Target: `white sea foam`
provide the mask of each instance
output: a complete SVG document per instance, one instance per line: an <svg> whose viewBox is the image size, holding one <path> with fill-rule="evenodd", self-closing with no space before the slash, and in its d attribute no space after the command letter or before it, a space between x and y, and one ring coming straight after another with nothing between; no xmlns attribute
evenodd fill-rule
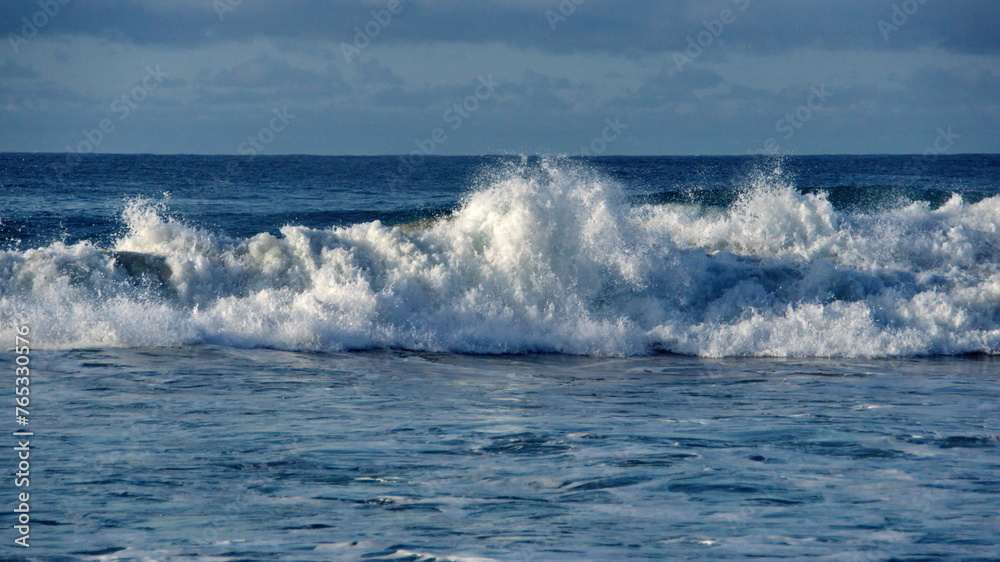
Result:
<svg viewBox="0 0 1000 562"><path fill-rule="evenodd" d="M778 171L753 174L736 204L726 209L687 205L631 205L614 182L578 164L551 160L492 170L453 214L416 231L375 222L322 230L286 225L279 236L263 233L248 239L233 239L184 224L153 203L133 200L124 212L125 233L111 249L84 243L0 252L0 323L29 322L46 347L135 346L199 343L305 350L335 350L385 347L479 353L544 352L629 356L660 350L708 356L895 356L999 352L1000 340L1000 196L969 204L957 195L938 209L921 202L859 214L839 213L822 194L801 194Z"/></svg>

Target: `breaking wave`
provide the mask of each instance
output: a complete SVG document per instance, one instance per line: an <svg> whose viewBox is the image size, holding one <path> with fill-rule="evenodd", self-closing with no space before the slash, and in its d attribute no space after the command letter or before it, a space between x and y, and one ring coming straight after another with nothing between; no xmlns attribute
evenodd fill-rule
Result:
<svg viewBox="0 0 1000 562"><path fill-rule="evenodd" d="M902 356L999 352L1000 335L1000 197L985 197L972 203L955 194L938 204L907 202L864 211L835 208L824 192L802 193L778 169L751 173L731 204L721 207L690 202L630 202L621 186L579 163L562 160L512 163L483 173L476 187L450 215L402 227L373 222L319 230L294 225L241 240L200 229L170 216L161 203L129 201L123 214L124 232L109 248L90 242L0 251L0 324L29 323L43 347L140 346L206 344L326 351L389 348L476 353L553 352L618 356L665 352L709 356Z"/></svg>

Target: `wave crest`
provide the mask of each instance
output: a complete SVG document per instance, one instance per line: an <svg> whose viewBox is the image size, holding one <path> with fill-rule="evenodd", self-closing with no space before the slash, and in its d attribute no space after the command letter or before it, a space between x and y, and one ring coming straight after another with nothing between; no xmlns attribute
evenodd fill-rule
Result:
<svg viewBox="0 0 1000 562"><path fill-rule="evenodd" d="M123 212L125 234L108 249L86 242L0 252L0 319L5 324L28 320L48 347L171 345L197 343L326 351L388 347L476 353L555 352L604 355L633 355L662 351L711 356L895 356L997 352L1000 347L1000 198L989 197L970 205L957 194L937 209L919 202L863 213L838 212L823 193L802 194L777 170L751 174L735 204L725 208L689 204L629 205L622 187L582 165L560 160L513 164L485 173L454 214L407 229L373 222L320 230L295 226L238 240L190 226L167 215L164 205L132 200Z"/></svg>

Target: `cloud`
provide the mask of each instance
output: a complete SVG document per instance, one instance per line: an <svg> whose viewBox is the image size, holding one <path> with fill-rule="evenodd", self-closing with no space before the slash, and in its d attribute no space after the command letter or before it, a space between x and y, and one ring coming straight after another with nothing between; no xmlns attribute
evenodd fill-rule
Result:
<svg viewBox="0 0 1000 562"><path fill-rule="evenodd" d="M29 79L38 78L39 74L31 67L23 65L12 59L5 59L0 66L0 77L7 79Z"/></svg>
<svg viewBox="0 0 1000 562"><path fill-rule="evenodd" d="M107 112L109 103L134 86L148 64L160 64L172 75L101 150L231 152L277 106L303 115L269 150L312 153L389 153L413 150L413 142L441 125L443 112L475 91L478 75L493 75L501 85L440 149L445 153L572 152L599 133L606 119L620 117L632 124L612 148L625 153L736 154L774 134L776 121L806 101L810 86L825 83L836 94L784 148L801 152L890 152L922 149L935 128L953 125L961 131L963 151L998 150L1000 120L999 11L986 0L847 0L811 2L796 0L648 0L567 2L563 0L403 0L403 11L385 19L386 0L246 0L219 16L212 0L104 0L68 3L25 45L0 57L0 128L0 149L59 150ZM0 4L0 18L9 33L18 33L21 19L38 10L36 1ZM340 45L376 21L378 32L358 56L346 61ZM708 38L690 64L679 70L673 56Z"/></svg>
<svg viewBox="0 0 1000 562"><path fill-rule="evenodd" d="M357 69L356 80L360 83L369 86L394 86L399 87L404 85L405 81L391 69L381 64L377 59L365 58L355 65Z"/></svg>
<svg viewBox="0 0 1000 562"><path fill-rule="evenodd" d="M328 83L326 78L314 72L294 67L288 62L275 59L267 55L263 55L254 59L242 62L231 68L221 70L201 80L202 85L227 88L276 88L292 86L305 86L318 83Z"/></svg>
<svg viewBox="0 0 1000 562"><path fill-rule="evenodd" d="M725 44L715 55L734 49L743 52L772 53L804 48L896 50L930 46L961 53L990 54L1000 53L1000 12L992 0L945 1L941 0L841 0L837 2L802 2L798 0L688 0L668 3L661 0L630 0L625 8L618 2L594 0L580 4L553 30L547 13L560 13L564 0L483 0L476 2L449 0L403 0L403 8L377 37L379 42L408 44L432 42L488 43L499 42L522 48L533 48L553 52L603 52L628 55L671 52L683 49L687 37L696 35L725 10L733 11L736 19L718 39ZM69 3L44 32L87 35L143 45L197 46L219 41L246 40L261 37L352 42L358 28L363 28L385 4L350 0L243 2L221 18L208 0L163 3L152 0L107 0L97 3ZM17 22L34 11L34 4L8 2L0 6L0 21ZM879 27L880 20L892 23L896 11L896 23L905 20L887 41Z"/></svg>
<svg viewBox="0 0 1000 562"><path fill-rule="evenodd" d="M94 104L94 100L45 78L33 67L21 64L14 60L6 59L0 65L0 75L3 87L0 91L0 103L5 111L12 112L16 111L61 110L70 107L82 107Z"/></svg>
<svg viewBox="0 0 1000 562"><path fill-rule="evenodd" d="M907 81L908 91L923 103L938 106L969 105L970 100L982 100L994 107L1000 105L1000 72L982 68L944 68L937 66L928 66L919 70Z"/></svg>
<svg viewBox="0 0 1000 562"><path fill-rule="evenodd" d="M350 93L352 89L337 68L325 63L320 70L309 70L297 67L286 61L267 55L263 55L243 61L230 67L212 71L202 69L196 80L196 88L201 104L273 104L277 100L294 100L301 105L311 105L338 95Z"/></svg>

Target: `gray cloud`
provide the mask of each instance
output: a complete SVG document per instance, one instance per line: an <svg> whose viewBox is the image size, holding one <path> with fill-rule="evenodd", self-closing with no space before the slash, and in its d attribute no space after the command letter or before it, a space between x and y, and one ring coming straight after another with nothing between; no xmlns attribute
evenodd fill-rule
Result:
<svg viewBox="0 0 1000 562"><path fill-rule="evenodd" d="M403 0L403 12L395 16L381 40L389 43L454 42L497 42L558 52L599 51L623 54L668 52L683 48L686 38L705 30L704 22L718 19L722 10L734 10L738 24L729 25L722 37L729 47L747 51L769 53L801 48L898 50L930 45L957 52L979 54L1000 52L1000 12L992 0L849 0L813 2L794 0L722 0L671 2L656 0L605 1L591 0L580 5L552 30L547 12L561 15L560 0L509 1L487 0L476 2ZM247 40L260 36L349 42L384 4L343 0L320 2L301 0L243 3L219 17L211 2L155 2L151 0L107 0L97 3L69 3L43 32L94 36L120 42L182 46L202 45L218 41ZM8 2L0 6L0 18L12 32L19 28L18 22L39 10L35 2ZM886 41L879 27L879 20L892 23L895 10L906 20ZM917 5L916 13L907 16L902 8Z"/></svg>
<svg viewBox="0 0 1000 562"><path fill-rule="evenodd" d="M390 153L411 151L415 140L441 125L444 111L474 91L479 75L493 75L501 84L440 150L446 153L573 152L599 132L604 119L619 116L633 124L612 149L623 153L734 153L775 134L775 122L804 102L811 87L822 82L836 93L783 148L800 152L918 152L926 143L920 136L950 124L961 128L963 151L1000 150L1000 63L1000 12L987 0L853 0L804 2L796 0L630 0L588 0L562 15L563 0L404 0L402 12L384 20L387 1L245 1L220 15L210 0L69 2L29 39L18 39L25 16L30 19L41 9L35 0L0 4L8 46L0 55L0 132L0 150L60 150L108 112L109 104L141 80L146 65L161 63L171 75L100 149L109 151L230 152L277 106L288 106L303 115L267 150L310 153ZM367 27L378 32L348 62L341 48ZM679 67L677 54L691 59Z"/></svg>

